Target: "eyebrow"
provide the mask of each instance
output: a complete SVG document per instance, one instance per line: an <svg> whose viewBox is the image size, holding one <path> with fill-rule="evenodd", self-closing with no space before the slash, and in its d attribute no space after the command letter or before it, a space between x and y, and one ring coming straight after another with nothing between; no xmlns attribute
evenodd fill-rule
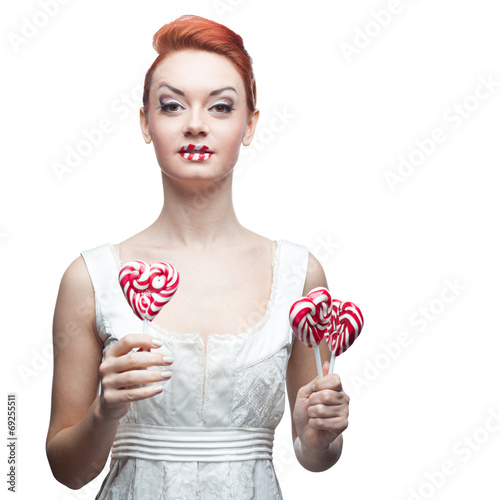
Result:
<svg viewBox="0 0 500 500"><path fill-rule="evenodd" d="M211 96L219 95L220 94L227 90L230 90L237 94L237 92L233 87L229 86L211 91L209 94ZM163 87L167 87L169 89L173 92L179 95L185 96L184 92L166 83L162 83L158 88L159 89Z"/></svg>

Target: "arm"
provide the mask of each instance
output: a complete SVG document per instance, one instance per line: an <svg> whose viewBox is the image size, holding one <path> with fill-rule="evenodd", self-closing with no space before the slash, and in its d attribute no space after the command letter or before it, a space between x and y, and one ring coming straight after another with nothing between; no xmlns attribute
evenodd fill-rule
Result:
<svg viewBox="0 0 500 500"><path fill-rule="evenodd" d="M97 335L95 317L95 303L93 287L83 257L78 257L67 269L61 281L55 309L53 326L54 366L51 415L46 444L47 456L53 473L56 479L70 488L77 489L88 483L100 473L105 465L114 439L119 420L127 412L131 401L150 397L157 393L154 386L131 389L130 385L143 384L164 380L158 370L139 370L146 367L165 364L162 354L147 352L131 353L133 346L148 349L157 348L149 335L127 335L107 351L105 360L101 364L102 352L102 343ZM99 376L102 380L102 395L97 397Z"/></svg>
<svg viewBox="0 0 500 500"><path fill-rule="evenodd" d="M343 391L339 376L335 374L328 375L329 361L325 362L323 369L323 378L318 378L314 356L311 349L299 341L294 341L287 372L287 382L289 401L292 414L292 434L295 452L298 460L304 468L314 472L323 471L333 466L340 458L343 442L342 433L347 426L347 422L349 398ZM309 254L308 268L303 293L303 297L312 289L316 287L327 287L326 277L321 265L313 255ZM325 340L320 343L321 356L323 360L330 358L330 352Z"/></svg>

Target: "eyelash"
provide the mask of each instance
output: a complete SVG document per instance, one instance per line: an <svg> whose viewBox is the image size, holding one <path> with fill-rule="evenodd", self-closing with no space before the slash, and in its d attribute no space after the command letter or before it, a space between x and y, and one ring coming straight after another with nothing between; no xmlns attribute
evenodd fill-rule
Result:
<svg viewBox="0 0 500 500"><path fill-rule="evenodd" d="M223 103L219 103L215 104L209 109L221 106L222 107L226 110L225 111L219 114L227 114L234 110L234 106L232 105L227 104Z"/></svg>
<svg viewBox="0 0 500 500"><path fill-rule="evenodd" d="M180 107L181 105L175 101L171 101L171 102L164 103L160 103L160 105L157 109L161 109L163 112L168 113L175 113L177 110L174 111L169 108L171 106L175 106ZM215 107L223 107L224 111L220 112L216 112L216 114L228 114L235 109L233 104L217 103L210 107L209 109L211 109Z"/></svg>

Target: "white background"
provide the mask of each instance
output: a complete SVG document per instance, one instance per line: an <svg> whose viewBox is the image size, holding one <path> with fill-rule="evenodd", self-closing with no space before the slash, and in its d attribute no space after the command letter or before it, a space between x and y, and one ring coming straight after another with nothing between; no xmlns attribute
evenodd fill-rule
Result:
<svg viewBox="0 0 500 500"><path fill-rule="evenodd" d="M2 8L2 162L0 238L4 408L8 391L18 393L18 498L93 499L104 475L78 492L62 487L51 475L44 449L50 409L52 316L61 275L78 253L106 242L117 243L152 223L162 206L160 175L152 147L144 144L137 121L144 74L156 56L150 41L158 28L182 14L197 14L222 22L241 35L254 61L261 118L254 146L241 156L234 187L237 214L244 225L271 238L284 238L307 245L323 264L333 296L357 302L365 316L365 329L353 348L338 360L336 368L352 401L342 460L329 471L315 475L302 469L291 454L289 413L285 415L276 439L275 462L285 499L317 498L377 500L499 498L500 426L498 313L498 189L500 109L500 33L494 0L432 0L309 2L249 0L194 1L68 1L44 19L42 1L23 0ZM114 128L72 170L58 177L53 167L106 118ZM391 189L386 172L397 175L401 157L420 163ZM2 495L6 490L7 450L2 451ZM429 145L436 128L442 129L440 144ZM416 141L427 142L429 154L418 153ZM480 80L494 82L488 92Z"/></svg>

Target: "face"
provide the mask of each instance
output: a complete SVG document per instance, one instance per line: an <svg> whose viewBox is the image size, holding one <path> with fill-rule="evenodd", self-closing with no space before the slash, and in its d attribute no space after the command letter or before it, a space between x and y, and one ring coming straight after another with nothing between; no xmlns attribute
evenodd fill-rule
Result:
<svg viewBox="0 0 500 500"><path fill-rule="evenodd" d="M158 162L164 174L177 180L205 180L221 178L231 172L237 161L241 144L248 146L254 134L259 112L249 114L243 80L227 58L218 54L196 50L183 50L168 55L155 70L150 91L148 113L141 109L141 127L146 143L153 142Z"/></svg>

